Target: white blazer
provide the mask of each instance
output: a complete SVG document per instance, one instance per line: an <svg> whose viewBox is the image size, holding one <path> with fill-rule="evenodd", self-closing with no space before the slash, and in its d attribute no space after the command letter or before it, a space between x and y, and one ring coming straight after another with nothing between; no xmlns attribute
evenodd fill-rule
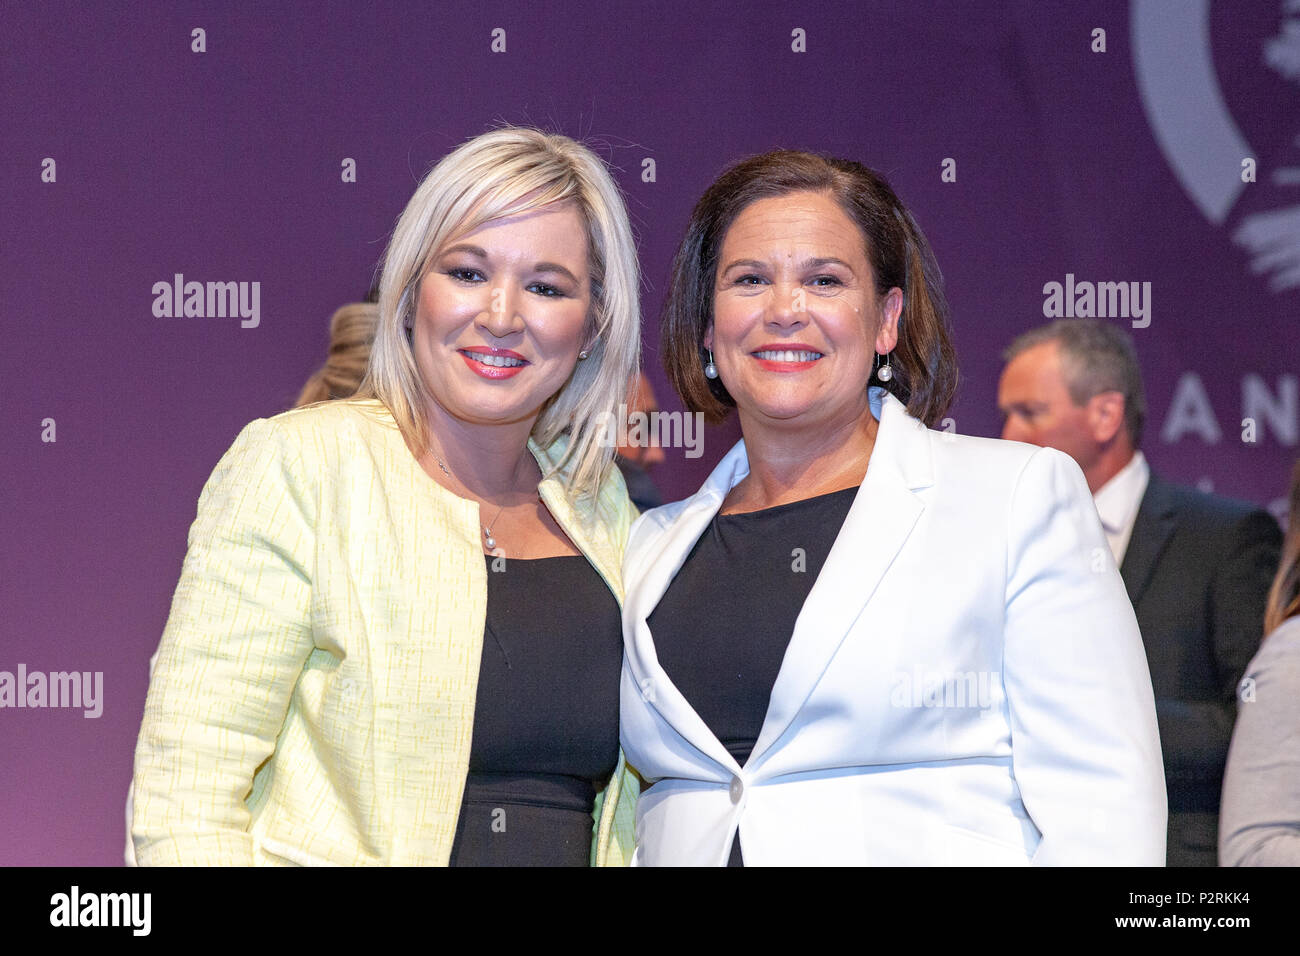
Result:
<svg viewBox="0 0 1300 956"><path fill-rule="evenodd" d="M1053 449L926 430L892 395L872 388L872 411L881 424L865 479L798 618L754 750L741 768L660 667L647 619L727 494L749 471L743 440L726 455L696 495L643 514L631 529L624 562L626 654L622 678L621 738L628 761L652 787L638 801L634 865L725 865L733 837L739 830L746 865L1164 865L1167 803L1152 689L1140 633L1081 471L1071 458ZM719 566L717 588L745 588Z"/></svg>

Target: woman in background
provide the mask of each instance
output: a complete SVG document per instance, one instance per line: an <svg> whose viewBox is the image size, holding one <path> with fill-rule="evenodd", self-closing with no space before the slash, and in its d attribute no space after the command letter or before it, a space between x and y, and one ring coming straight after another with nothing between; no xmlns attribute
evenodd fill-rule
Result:
<svg viewBox="0 0 1300 956"><path fill-rule="evenodd" d="M1279 567L1268 598L1264 622L1265 640L1248 666L1238 693L1238 712L1227 761L1222 801L1219 850L1221 866L1300 866L1300 461L1292 471L1289 498L1289 522Z"/></svg>
<svg viewBox="0 0 1300 956"><path fill-rule="evenodd" d="M204 488L148 696L136 755L133 839L140 864L585 864L623 863L637 783L624 769L617 738L621 549L634 514L601 429L636 378L639 351L638 280L633 238L618 189L593 153L565 137L506 127L473 139L442 160L421 183L394 229L381 280L378 325L366 379L356 400L320 403L248 425Z"/></svg>
<svg viewBox="0 0 1300 956"><path fill-rule="evenodd" d="M743 435L695 496L642 515L630 534L624 568L627 591L621 735L627 759L649 785L637 808L637 863L648 865L1164 864L1167 807L1152 689L1136 621L1078 465L1056 450L927 430L944 420L957 378L938 266L921 231L884 178L856 162L779 150L737 163L698 202L674 263L661 344L670 379L687 407L717 421L735 407Z"/></svg>
<svg viewBox="0 0 1300 956"><path fill-rule="evenodd" d="M308 379L293 407L301 407L318 402L352 397L358 390L364 378L379 319L378 304L369 302L346 304L334 312L330 322L330 341L326 363Z"/></svg>

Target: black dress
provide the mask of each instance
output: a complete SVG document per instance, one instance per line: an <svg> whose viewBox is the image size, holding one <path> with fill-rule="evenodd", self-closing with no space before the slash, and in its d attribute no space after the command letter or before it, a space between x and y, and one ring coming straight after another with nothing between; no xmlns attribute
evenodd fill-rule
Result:
<svg viewBox="0 0 1300 956"><path fill-rule="evenodd" d="M773 687L800 612L859 490L855 487L751 513L716 516L703 533L647 622L661 667L740 766L745 765L761 732ZM729 866L743 866L739 837L732 843Z"/></svg>
<svg viewBox="0 0 1300 956"><path fill-rule="evenodd" d="M469 771L450 860L451 866L588 866L590 857L595 795L618 765L619 686L622 658L621 618L617 602L601 577L583 556L506 560L503 570L493 571L494 557L485 556L488 567L487 615L476 698Z"/></svg>

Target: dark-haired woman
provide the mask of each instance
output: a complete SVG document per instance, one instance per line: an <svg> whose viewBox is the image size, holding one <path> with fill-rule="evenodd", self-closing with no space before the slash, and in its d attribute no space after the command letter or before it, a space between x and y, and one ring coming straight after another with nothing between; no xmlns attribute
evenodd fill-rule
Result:
<svg viewBox="0 0 1300 956"><path fill-rule="evenodd" d="M1266 637L1246 671L1238 693L1238 713L1226 767L1221 809L1219 854L1222 866L1300 866L1300 461L1293 469L1289 498L1290 518L1279 567L1267 601L1264 625Z"/></svg>
<svg viewBox="0 0 1300 956"><path fill-rule="evenodd" d="M638 804L636 862L642 865L1164 864L1166 801L1152 690L1137 625L1082 475L1070 457L1050 449L933 431L948 407L957 377L938 270L924 235L883 178L857 163L782 150L745 160L725 172L698 203L675 261L661 344L670 378L688 408L717 421L735 407L744 435L694 497L646 513L631 530L623 569L627 590L621 736L629 762L649 785Z"/></svg>

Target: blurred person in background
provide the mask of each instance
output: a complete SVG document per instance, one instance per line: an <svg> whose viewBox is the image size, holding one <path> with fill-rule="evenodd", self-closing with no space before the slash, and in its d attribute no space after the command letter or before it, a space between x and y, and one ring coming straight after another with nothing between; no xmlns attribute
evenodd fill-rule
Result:
<svg viewBox="0 0 1300 956"><path fill-rule="evenodd" d="M662 496L650 475L650 471L664 461L664 453L657 441L657 431L651 428L649 442L633 444L619 444L616 449L617 456L616 461L624 477L630 498L640 511L645 511L663 504ZM652 422L659 412L657 400L648 376L643 372L639 375L637 385L629 395L627 403L628 416L637 415L646 416L641 420Z"/></svg>
<svg viewBox="0 0 1300 956"><path fill-rule="evenodd" d="M377 303L350 303L339 308L331 318L329 330L330 340L325 364L307 380L294 406L301 407L318 402L352 397L359 388L366 372L379 316Z"/></svg>
<svg viewBox="0 0 1300 956"><path fill-rule="evenodd" d="M1169 804L1167 865L1172 866L1215 866L1219 802L1234 719L1236 686L1260 641L1266 596L1277 564L1280 532L1271 514L1255 506L1170 483L1153 474L1141 450L1146 408L1142 378L1132 340L1124 329L1101 320L1066 319L1027 331L1008 347L998 390L998 406L1004 418L1002 438L1063 450L1080 465L1092 493L1112 557L1120 569L1143 639L1156 700Z"/></svg>
<svg viewBox="0 0 1300 956"><path fill-rule="evenodd" d="M1232 738L1225 775L1220 832L1220 863L1225 866L1300 866L1300 461L1292 471L1289 498L1289 521L1280 564L1269 593L1264 622L1265 637L1259 651L1250 662L1239 690L1238 715Z"/></svg>

